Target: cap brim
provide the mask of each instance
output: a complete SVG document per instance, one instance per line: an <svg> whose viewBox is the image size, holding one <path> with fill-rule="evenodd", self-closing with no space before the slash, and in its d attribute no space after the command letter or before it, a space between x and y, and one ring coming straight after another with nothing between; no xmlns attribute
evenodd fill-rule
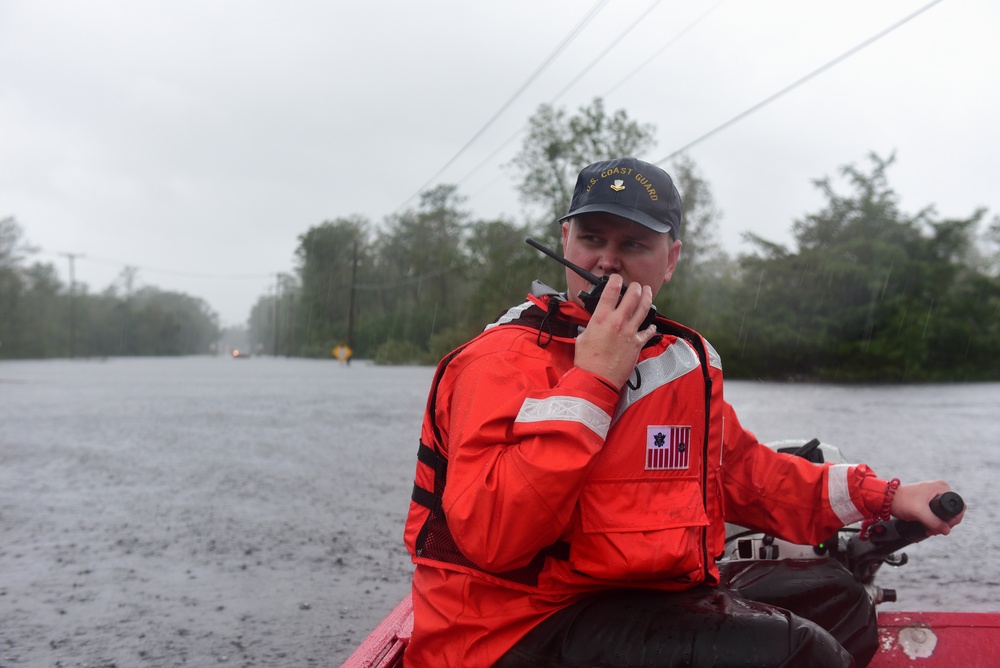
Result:
<svg viewBox="0 0 1000 668"><path fill-rule="evenodd" d="M614 203L602 203L582 206L570 212L558 220L561 222L578 215L589 213L607 213L630 220L646 227L658 233L664 233L671 232L673 237L672 229L670 225L661 222L639 210Z"/></svg>

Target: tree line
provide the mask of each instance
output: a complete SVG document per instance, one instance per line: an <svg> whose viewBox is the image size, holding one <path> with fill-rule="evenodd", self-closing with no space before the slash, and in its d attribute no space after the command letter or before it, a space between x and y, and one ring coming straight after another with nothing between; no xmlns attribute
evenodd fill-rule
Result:
<svg viewBox="0 0 1000 668"><path fill-rule="evenodd" d="M684 156L667 167L684 199L683 255L671 282L660 291L656 306L662 314L700 330L719 352L728 377L890 382L1000 379L1000 223L982 208L961 219L940 218L931 205L913 214L903 211L887 177L894 159L872 154L860 165L844 165L837 177L814 180L826 203L817 211L791 222L791 247L748 233L749 251L733 258L718 243L719 213L709 185L692 161ZM432 363L525 297L534 279L563 290L563 268L523 242L530 235L553 249L559 249L559 218L568 208L577 172L589 162L627 155L644 155L652 148L655 127L632 120L622 109L610 114L599 99L573 113L544 104L530 120L521 148L511 162L522 201L538 214L533 218L475 218L456 185L443 184L422 193L416 206L376 222L362 215L348 215L320 222L299 235L293 273L279 275L275 291L257 299L246 322L255 351L274 355L330 358L334 347L348 343L356 356L384 363ZM58 356L74 344L89 354L178 354L207 351L218 334L217 319L202 300L149 288L131 291L127 277L100 295L79 294L59 283L50 264L25 267L10 236L17 225L9 218L0 225L0 357ZM66 314L77 313L73 330Z"/></svg>
<svg viewBox="0 0 1000 668"><path fill-rule="evenodd" d="M219 335L218 318L204 300L180 293L163 291L150 285L135 289L135 270L126 267L117 282L98 294L90 294L85 284L62 283L52 263L27 262L33 251L24 238L24 231L13 217L0 219L0 359L206 354L211 351Z"/></svg>
<svg viewBox="0 0 1000 668"><path fill-rule="evenodd" d="M839 380L995 380L1000 378L1000 284L997 264L1000 226L995 218L984 231L985 209L979 209L966 218L940 219L931 206L911 215L902 212L885 173L893 160L871 155L869 172L848 165L842 172L854 191L847 196L836 193L827 178L816 182L827 200L823 209L794 223L793 232L796 248L790 249L750 235L756 251L740 259L740 280L727 314L729 330L738 331L725 344L741 375L815 376Z"/></svg>
<svg viewBox="0 0 1000 668"><path fill-rule="evenodd" d="M729 377L891 382L1000 379L1000 282L997 267L1000 227L982 208L961 219L940 219L931 205L914 214L903 212L887 177L894 159L872 154L863 166L847 165L839 172L848 192L839 192L830 177L815 180L826 201L822 209L792 223L793 248L750 234L744 235L752 250L734 259L722 251L717 239L719 215L709 186L690 159L682 158L668 168L684 198L683 256L672 282L661 291L656 304L660 313L700 330L720 352ZM599 99L574 114L545 105L532 117L522 148L510 165L519 173L521 198L542 212L536 220L478 219L462 208L465 200L454 185L441 185L422 194L419 205L376 224L362 216L341 217L313 226L298 238L295 275L284 276L276 293L259 298L248 323L259 346L276 354L329 357L335 344L349 343L357 356L387 363L431 363L478 332L506 308L521 301L535 278L562 290L564 269L523 242L529 235L558 250L558 217L567 210L578 169L595 160L645 153L652 145L653 127L630 120L622 110L608 115Z"/></svg>

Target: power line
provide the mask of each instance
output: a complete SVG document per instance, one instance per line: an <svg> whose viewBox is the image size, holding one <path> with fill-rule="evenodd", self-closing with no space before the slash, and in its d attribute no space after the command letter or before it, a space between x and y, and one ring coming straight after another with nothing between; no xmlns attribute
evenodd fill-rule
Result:
<svg viewBox="0 0 1000 668"><path fill-rule="evenodd" d="M554 60L598 13L610 0L599 0L591 9L560 43L556 48L486 123L486 124L467 141L452 158L431 177L413 194L398 207L397 211L405 206L430 185L468 149L474 142L478 140L524 91Z"/></svg>
<svg viewBox="0 0 1000 668"><path fill-rule="evenodd" d="M616 46L658 5L661 0L654 0L652 4L630 25L614 39L610 43L601 53L579 72L572 80L550 99L549 105L556 101L574 85ZM481 168L492 161L497 154L506 147L528 127L528 123L525 123L496 148L484 159L457 181L455 185L460 185L464 182Z"/></svg>
<svg viewBox="0 0 1000 668"><path fill-rule="evenodd" d="M942 1L943 0L933 0L928 4L845 52L813 71L725 122L654 163L659 165L678 155L727 128L829 69L882 38Z"/></svg>
<svg viewBox="0 0 1000 668"><path fill-rule="evenodd" d="M726 1L720 0L718 2L703 13L691 23L679 32L670 40L635 68L628 74L622 78L611 88L606 91L604 95L609 95L640 71L661 54L678 41L686 34L700 23Z"/></svg>
<svg viewBox="0 0 1000 668"><path fill-rule="evenodd" d="M461 155L476 141L525 89L593 18L606 2L598 2L546 60L496 114L456 154L415 193L405 200L397 209L398 211L432 183ZM615 38L611 40L608 46L579 72L575 77L549 100L550 105L561 97L628 35L662 0L654 0L643 13ZM623 78L604 94L608 95L640 71L697 25L726 1L719 0ZM499 145L481 161L456 181L456 185L461 185L486 165L491 164L494 158L523 132L529 124L525 123Z"/></svg>
<svg viewBox="0 0 1000 668"><path fill-rule="evenodd" d="M872 44L941 2L942 0L933 1L869 38L762 101L654 163L662 164L741 120ZM606 91L605 96L609 95L635 75L723 4L726 0L720 0L703 13L629 73L620 79L616 84ZM525 130L527 123L509 137L483 160L455 183L462 184L473 174L491 162L494 157ZM613 48L636 24L627 29L574 79L569 86L564 87L551 101L556 100ZM640 18L640 20L653 9L651 5Z"/></svg>
<svg viewBox="0 0 1000 668"><path fill-rule="evenodd" d="M707 10L629 73L619 80L613 87L606 91L603 97L609 95L679 40L683 36L696 26L722 4L726 1L721 0ZM566 86L550 99L550 104L556 101L612 50L616 46L656 7L660 0L654 0L653 4L648 7L633 23L620 34ZM490 163L495 156L521 134L528 127L528 123L524 123L516 132L511 135L478 164L457 181L455 185L460 185L480 169Z"/></svg>
<svg viewBox="0 0 1000 668"><path fill-rule="evenodd" d="M658 5L661 0L655 0L645 11L636 18L634 22L608 44L609 45L587 65L567 84L551 98L550 103L558 99L577 83L580 79L602 60L608 53L621 43L621 42L635 27L639 25L646 16Z"/></svg>
<svg viewBox="0 0 1000 668"><path fill-rule="evenodd" d="M85 258L92 262L125 268L131 268L149 273L168 275L177 277L226 280L255 280L272 277L273 273L249 274L221 274L198 272L190 272L139 265L91 255L73 254L75 258ZM59 253L38 248L36 252L65 256L72 255L67 253ZM71 274L72 272L72 261L71 263Z"/></svg>
<svg viewBox="0 0 1000 668"><path fill-rule="evenodd" d="M661 164L713 136L828 70L904 25L942 1L933 0L926 5L905 17L739 114L654 163ZM592 20L609 0L599 0L535 71L479 131L433 176L413 195L404 202L400 208L410 201L449 167L479 138ZM71 275L73 258L87 257L90 261L122 267L130 267L146 272L181 277L220 280L257 280L270 278L274 274L222 274L182 271L139 265L103 258L78 254L58 253L37 248L38 252L65 256L70 259ZM606 94L610 94L680 39L726 1L720 0L712 6L612 87ZM660 1L654 0L653 4L592 61L566 86L553 97L553 102L562 95L619 43ZM428 274L383 284L363 284L355 287L373 290L420 280L445 272L452 271L455 267L447 267ZM502 149L524 130L526 124L457 182L461 183L486 164Z"/></svg>

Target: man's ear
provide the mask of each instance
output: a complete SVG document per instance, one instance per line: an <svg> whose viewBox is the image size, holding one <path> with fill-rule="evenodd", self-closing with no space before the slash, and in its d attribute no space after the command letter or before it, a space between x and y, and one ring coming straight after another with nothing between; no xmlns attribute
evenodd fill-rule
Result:
<svg viewBox="0 0 1000 668"><path fill-rule="evenodd" d="M681 254L682 242L679 240L672 242L668 252L668 260L664 278L664 284L670 281L680 257Z"/></svg>
<svg viewBox="0 0 1000 668"><path fill-rule="evenodd" d="M566 251L566 246L570 228L571 221L572 219L565 221L561 224L561 229L562 247L564 255Z"/></svg>

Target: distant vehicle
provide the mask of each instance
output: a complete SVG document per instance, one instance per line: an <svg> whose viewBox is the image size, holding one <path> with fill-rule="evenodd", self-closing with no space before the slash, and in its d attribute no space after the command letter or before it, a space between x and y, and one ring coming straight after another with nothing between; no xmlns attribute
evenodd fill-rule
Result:
<svg viewBox="0 0 1000 668"><path fill-rule="evenodd" d="M242 352L237 349L233 349L232 353L232 357L238 359L244 359L252 357L249 353Z"/></svg>

